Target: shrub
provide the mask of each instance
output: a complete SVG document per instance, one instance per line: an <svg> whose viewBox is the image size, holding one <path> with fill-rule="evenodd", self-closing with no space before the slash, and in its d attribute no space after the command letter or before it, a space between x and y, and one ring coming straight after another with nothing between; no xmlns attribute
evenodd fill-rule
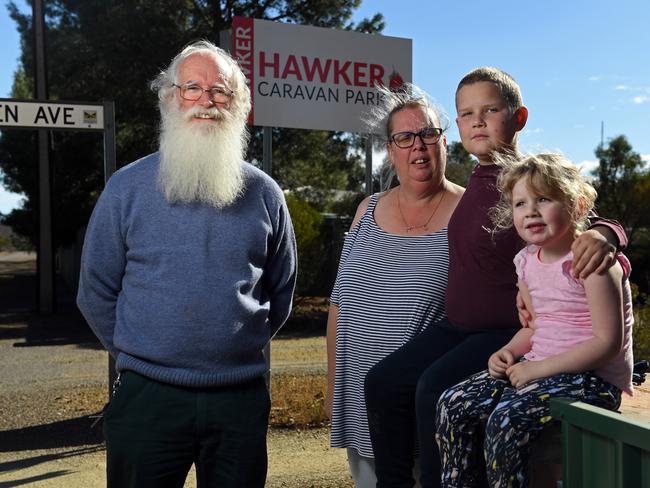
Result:
<svg viewBox="0 0 650 488"><path fill-rule="evenodd" d="M638 361L642 359L650 360L650 303L646 295L639 293L638 288L635 284L632 284L633 300L634 304L634 314L635 322L633 328L633 338L634 360Z"/></svg>

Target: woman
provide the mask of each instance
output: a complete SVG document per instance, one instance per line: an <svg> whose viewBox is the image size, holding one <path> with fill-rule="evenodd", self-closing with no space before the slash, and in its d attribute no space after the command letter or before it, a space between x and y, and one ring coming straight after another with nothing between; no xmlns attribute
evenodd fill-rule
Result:
<svg viewBox="0 0 650 488"><path fill-rule="evenodd" d="M400 184L391 190L368 197L359 206L344 245L329 312L327 336L328 350L328 394L325 405L332 422L331 447L347 448L349 465L357 488L374 487L376 482L363 390L365 373L378 361L407 342L423 330L423 326L444 318L444 297L447 280L448 258L447 223L465 189L445 179L446 143L444 132L449 124L443 111L436 108L427 95L414 87L398 93L384 91L385 103L375 117L374 128L381 130L387 141L387 152Z"/></svg>

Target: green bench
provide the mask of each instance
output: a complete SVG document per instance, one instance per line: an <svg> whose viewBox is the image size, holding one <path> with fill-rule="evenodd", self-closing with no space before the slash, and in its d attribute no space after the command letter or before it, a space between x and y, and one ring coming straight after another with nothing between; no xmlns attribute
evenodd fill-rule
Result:
<svg viewBox="0 0 650 488"><path fill-rule="evenodd" d="M563 467L562 488L650 488L650 423L582 403L558 399L553 399L551 403L551 414L562 424L562 461Z"/></svg>

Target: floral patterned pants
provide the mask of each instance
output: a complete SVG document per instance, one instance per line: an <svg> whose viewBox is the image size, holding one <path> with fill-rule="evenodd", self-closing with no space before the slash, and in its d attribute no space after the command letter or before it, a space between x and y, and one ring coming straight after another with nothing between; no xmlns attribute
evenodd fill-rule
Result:
<svg viewBox="0 0 650 488"><path fill-rule="evenodd" d="M477 458L481 446L476 446L481 427L485 424L485 436L483 451L489 484L493 488L515 488L528 486L528 462L531 441L536 438L544 427L551 424L549 398L570 398L614 411L620 406L621 390L590 372L578 374L561 374L532 381L517 390L507 380L491 378L487 370L476 374L445 391L439 400L436 417L437 431L436 437L442 461L442 487L473 487L481 477L477 471L480 464Z"/></svg>

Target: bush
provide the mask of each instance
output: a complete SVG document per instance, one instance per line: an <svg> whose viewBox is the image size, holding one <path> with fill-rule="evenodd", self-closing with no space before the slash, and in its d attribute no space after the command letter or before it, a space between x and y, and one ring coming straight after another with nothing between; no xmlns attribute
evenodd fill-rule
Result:
<svg viewBox="0 0 650 488"><path fill-rule="evenodd" d="M309 295L311 290L317 282L321 269L324 246L321 236L321 227L323 220L321 214L305 201L289 193L286 198L296 237L298 256L298 278L296 288L296 294L302 296Z"/></svg>
<svg viewBox="0 0 650 488"><path fill-rule="evenodd" d="M634 358L635 362L643 359L650 360L650 304L646 295L639 293L638 288L635 284L632 284L635 322L633 328L633 340Z"/></svg>

